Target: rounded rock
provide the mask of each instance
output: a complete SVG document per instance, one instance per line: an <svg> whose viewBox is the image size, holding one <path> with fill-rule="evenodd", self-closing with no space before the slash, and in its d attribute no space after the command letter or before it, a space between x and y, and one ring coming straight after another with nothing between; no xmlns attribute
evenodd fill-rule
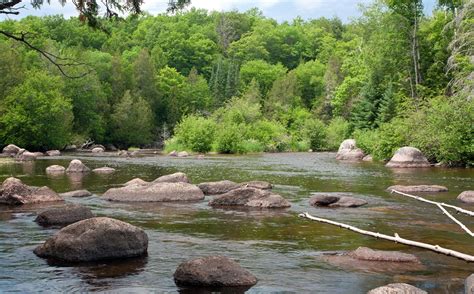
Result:
<svg viewBox="0 0 474 294"><path fill-rule="evenodd" d="M375 250L365 247L360 247L355 250L349 253L350 257L360 260L370 261L391 262L407 262L420 263L419 259L414 255L396 251L391 251Z"/></svg>
<svg viewBox="0 0 474 294"><path fill-rule="evenodd" d="M58 194L60 195L60 196L65 198L70 197L74 197L79 198L92 196L92 194L90 191L86 190L74 190L76 191L72 191Z"/></svg>
<svg viewBox="0 0 474 294"><path fill-rule="evenodd" d="M386 165L387 167L402 168L412 168L429 167L431 166L427 159L419 149L412 147L403 147L398 149L390 160Z"/></svg>
<svg viewBox="0 0 474 294"><path fill-rule="evenodd" d="M239 184L236 183L232 181L226 180L222 180L224 181L210 182L205 182L198 184L198 187L202 190L205 195L218 195L226 193L230 191L239 187Z"/></svg>
<svg viewBox="0 0 474 294"><path fill-rule="evenodd" d="M125 222L110 218L104 217L96 217L80 221L65 227L59 231L44 243L36 248L34 252L37 256L45 258L53 258L69 262L81 262L136 257L146 255L148 246L148 238L145 232L141 229Z"/></svg>
<svg viewBox="0 0 474 294"><path fill-rule="evenodd" d="M177 286L183 286L214 287L251 287L257 283L257 278L248 271L240 266L238 263L224 256L208 256L187 261L180 264L174 274L174 280Z"/></svg>
<svg viewBox="0 0 474 294"><path fill-rule="evenodd" d="M459 195L457 198L458 200L463 202L465 203L469 203L474 204L474 191L470 190L471 191L465 191L460 194Z"/></svg>
<svg viewBox="0 0 474 294"><path fill-rule="evenodd" d="M291 205L286 199L279 195L267 190L263 190L247 187L245 188L240 188L234 189L226 193L216 197L209 202L209 205L213 207L244 207L267 208L287 208L291 206Z"/></svg>
<svg viewBox="0 0 474 294"><path fill-rule="evenodd" d="M50 150L46 151L46 154L49 156L60 156L61 154L62 153L58 150Z"/></svg>
<svg viewBox="0 0 474 294"><path fill-rule="evenodd" d="M157 183L150 185L131 185L119 188L112 188L108 190L103 194L103 198L110 201L127 202L161 202L184 201L195 201L204 199L204 193L196 186L185 182L170 183L164 182L166 183Z"/></svg>
<svg viewBox="0 0 474 294"><path fill-rule="evenodd" d="M19 152L21 148L13 144L9 144L3 148L2 153L7 154L9 156L13 157Z"/></svg>
<svg viewBox="0 0 474 294"><path fill-rule="evenodd" d="M171 174L162 176L154 180L152 183L166 183L164 182L173 183L181 182L186 183L190 183L190 182L186 174L181 172Z"/></svg>
<svg viewBox="0 0 474 294"><path fill-rule="evenodd" d="M40 212L34 221L43 226L66 225L74 223L82 220L87 219L94 217L91 210L89 208L82 205L69 205L62 207L50 209Z"/></svg>
<svg viewBox="0 0 474 294"><path fill-rule="evenodd" d="M428 292L408 284L404 283L394 283L383 286L371 290L366 294L428 294Z"/></svg>
<svg viewBox="0 0 474 294"><path fill-rule="evenodd" d="M67 169L66 170L67 173L86 173L90 171L91 170L80 161L80 160L75 159L71 161Z"/></svg>
<svg viewBox="0 0 474 294"><path fill-rule="evenodd" d="M46 168L46 173L49 174L61 174L65 172L65 167L58 165L52 165Z"/></svg>

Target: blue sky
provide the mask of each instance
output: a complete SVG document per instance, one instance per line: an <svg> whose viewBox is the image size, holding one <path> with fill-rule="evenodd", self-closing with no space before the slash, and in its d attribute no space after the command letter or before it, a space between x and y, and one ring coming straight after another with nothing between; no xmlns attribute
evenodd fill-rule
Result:
<svg viewBox="0 0 474 294"><path fill-rule="evenodd" d="M359 16L360 13L358 9L359 3L366 4L373 1L371 0L274 0L192 0L192 6L212 10L223 11L235 9L242 11L255 7L260 8L265 16L277 19L279 21L291 20L300 15L304 19L316 18L324 16L330 18L336 16L340 18L345 22L350 21L351 18ZM41 10L36 10L26 5L27 10L22 10L21 17L28 15L39 15L62 14L66 17L74 16L78 15L70 0L63 8L60 4L58 0L51 0L51 5L46 4ZM153 14L164 12L166 9L168 0L144 0L143 9ZM429 15L436 4L436 0L424 0L425 12ZM0 15L0 20L6 19L8 16ZM30 0L24 0L26 4ZM13 19L19 17L9 17Z"/></svg>

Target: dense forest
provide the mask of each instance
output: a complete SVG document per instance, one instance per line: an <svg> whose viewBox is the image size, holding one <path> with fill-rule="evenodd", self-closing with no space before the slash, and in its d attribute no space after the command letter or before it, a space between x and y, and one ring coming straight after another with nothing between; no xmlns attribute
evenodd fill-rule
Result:
<svg viewBox="0 0 474 294"><path fill-rule="evenodd" d="M76 18L65 19L61 16L28 17L0 22L0 30L22 33L31 45L47 52L46 56L11 38L0 36L0 146L12 143L34 150L61 148L70 143L80 144L88 139L122 148L164 146L165 150L212 151L228 153L335 150L344 138L354 137L360 147L380 161L389 158L398 147L409 145L420 148L431 161L454 165L474 164L474 51L474 1L440 1L437 9L429 16L423 14L422 0L380 0L362 8L362 16L346 24L337 18L301 19L281 23L266 17L257 8L248 11L212 12L198 9L154 16L146 14L130 16L123 20L101 20L101 28L91 28Z"/></svg>

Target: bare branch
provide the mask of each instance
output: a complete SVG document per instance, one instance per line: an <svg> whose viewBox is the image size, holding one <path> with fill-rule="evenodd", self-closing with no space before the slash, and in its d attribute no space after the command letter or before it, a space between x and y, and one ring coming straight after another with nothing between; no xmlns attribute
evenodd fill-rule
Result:
<svg viewBox="0 0 474 294"><path fill-rule="evenodd" d="M33 45L28 41L26 40L26 36L28 33L23 32L18 35L13 34L2 30L0 30L0 34L17 41L21 42L31 49L36 51L44 57L56 67L61 73L63 75L68 78L74 79L83 77L92 72L92 69L89 70L81 74L76 76L70 75L64 71L64 67L77 66L88 66L87 64L78 62L72 59L68 58L64 58L43 50ZM58 60L62 62L58 62Z"/></svg>
<svg viewBox="0 0 474 294"><path fill-rule="evenodd" d="M438 208L446 215L456 223L467 233L472 237L474 237L474 233L461 222L452 216L441 204L437 204Z"/></svg>
<svg viewBox="0 0 474 294"><path fill-rule="evenodd" d="M337 226L343 228L365 235L371 236L377 238L383 239L407 245L421 248L426 249L449 256L451 256L470 262L474 262L474 256L442 247L438 245L433 245L425 243L410 240L402 238L396 233L392 236L365 230L349 225L318 217L315 217L306 212L298 215L299 217L306 218L311 220L329 224Z"/></svg>

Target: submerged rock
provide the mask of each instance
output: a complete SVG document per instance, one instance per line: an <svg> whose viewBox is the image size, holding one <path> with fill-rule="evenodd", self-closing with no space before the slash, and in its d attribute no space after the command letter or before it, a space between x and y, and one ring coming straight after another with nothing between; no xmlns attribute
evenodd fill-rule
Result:
<svg viewBox="0 0 474 294"><path fill-rule="evenodd" d="M49 156L60 156L61 154L62 153L58 150L50 150L46 151L46 154Z"/></svg>
<svg viewBox="0 0 474 294"><path fill-rule="evenodd" d="M310 198L309 202L311 206L317 206L340 207L357 207L362 206L367 204L368 202L362 199L357 198L349 196L345 196L345 194L340 194L336 193L332 194L326 194L322 193L320 194L316 194Z"/></svg>
<svg viewBox="0 0 474 294"><path fill-rule="evenodd" d="M61 174L65 172L65 167L58 165L52 165L46 168L46 173L49 174Z"/></svg>
<svg viewBox="0 0 474 294"><path fill-rule="evenodd" d="M351 257L360 260L370 261L389 262L405 262L420 263L419 259L414 255L400 252L396 251L389 251L375 250L365 247L360 247L355 250L347 254Z"/></svg>
<svg viewBox="0 0 474 294"><path fill-rule="evenodd" d="M209 205L214 207L227 206L253 207L262 208L286 208L292 206L286 199L279 195L266 190L257 189L255 188L246 187L244 188L240 188L234 189L226 193L216 197L209 202Z"/></svg>
<svg viewBox="0 0 474 294"><path fill-rule="evenodd" d="M65 198L70 197L76 197L78 198L83 197L87 197L92 196L92 193L87 190L74 190L76 191L72 191L58 194L60 195L60 196Z"/></svg>
<svg viewBox="0 0 474 294"><path fill-rule="evenodd" d="M470 294L474 293L474 274L472 274L466 279L465 284L465 293Z"/></svg>
<svg viewBox="0 0 474 294"><path fill-rule="evenodd" d="M422 153L419 149L412 147L403 147L398 149L390 160L386 165L387 167L404 168L430 167L430 164L427 159Z"/></svg>
<svg viewBox="0 0 474 294"><path fill-rule="evenodd" d="M226 193L230 191L239 187L240 185L232 181L224 180L223 181L211 182L206 182L198 184L198 187L202 190L205 195L218 195Z"/></svg>
<svg viewBox="0 0 474 294"><path fill-rule="evenodd" d="M218 287L251 287L257 283L257 278L248 271L240 266L238 263L224 256L207 256L209 257L198 258L187 261L180 264L174 274L174 282L179 286Z"/></svg>
<svg viewBox="0 0 474 294"><path fill-rule="evenodd" d="M425 291L411 285L403 283L393 283L387 285L370 290L367 294L427 294L429 293Z"/></svg>
<svg viewBox="0 0 474 294"><path fill-rule="evenodd" d="M365 155L363 151L359 148L357 148L355 139L345 139L341 144L336 155L336 159L338 160L347 161L359 161L363 159Z"/></svg>
<svg viewBox="0 0 474 294"><path fill-rule="evenodd" d="M447 192L448 188L443 186L435 185L409 185L405 186L403 185L395 185L387 188L387 191L391 192L393 190L406 193L425 192Z"/></svg>
<svg viewBox="0 0 474 294"><path fill-rule="evenodd" d="M116 170L114 168L106 167L100 167L102 168L98 168L91 170L95 173L102 174L110 174L115 172Z"/></svg>
<svg viewBox="0 0 474 294"><path fill-rule="evenodd" d="M239 185L242 187L248 187L265 190L269 190L272 189L272 184L268 182L264 181L247 181L249 182L244 182Z"/></svg>
<svg viewBox="0 0 474 294"><path fill-rule="evenodd" d="M22 183L22 181L16 178L10 177L5 180L2 185L0 189L0 204L15 205L38 203L46 202L63 201L63 199L55 192L46 186L42 187L31 187L26 185Z"/></svg>
<svg viewBox="0 0 474 294"><path fill-rule="evenodd" d="M86 173L90 171L91 170L80 161L80 160L75 159L71 161L67 169L66 170L67 173Z"/></svg>
<svg viewBox="0 0 474 294"><path fill-rule="evenodd" d="M188 179L187 175L181 172L171 174L162 176L154 180L152 183L166 183L164 182L173 183L182 182L186 183L190 183L189 179Z"/></svg>
<svg viewBox="0 0 474 294"><path fill-rule="evenodd" d="M96 217L80 221L65 227L58 232L44 243L36 248L34 252L37 256L45 258L54 258L70 262L78 262L135 257L147 254L148 238L145 232L141 229L132 225L115 219L104 217Z"/></svg>
<svg viewBox="0 0 474 294"><path fill-rule="evenodd" d="M11 157L12 157L16 156L21 149L21 148L13 144L9 144L3 148L2 153L7 155Z"/></svg>
<svg viewBox="0 0 474 294"><path fill-rule="evenodd" d="M139 178L135 178L129 181L122 185L125 185L123 186L137 185L141 186L145 185L149 185L150 183Z"/></svg>
<svg viewBox="0 0 474 294"><path fill-rule="evenodd" d="M108 190L103 194L103 198L110 201L131 202L159 202L182 201L195 201L204 199L204 195L200 189L196 186L188 183L180 182L175 183L157 183L149 185L131 185L119 188L112 188Z"/></svg>
<svg viewBox="0 0 474 294"><path fill-rule="evenodd" d="M87 219L94 217L91 210L89 208L82 205L68 205L63 207L49 209L42 212L36 217L35 222L43 226L62 225L66 225L74 223L82 220Z"/></svg>
<svg viewBox="0 0 474 294"><path fill-rule="evenodd" d="M460 194L458 195L457 199L465 203L474 203L474 191L470 190L471 191L464 191Z"/></svg>

